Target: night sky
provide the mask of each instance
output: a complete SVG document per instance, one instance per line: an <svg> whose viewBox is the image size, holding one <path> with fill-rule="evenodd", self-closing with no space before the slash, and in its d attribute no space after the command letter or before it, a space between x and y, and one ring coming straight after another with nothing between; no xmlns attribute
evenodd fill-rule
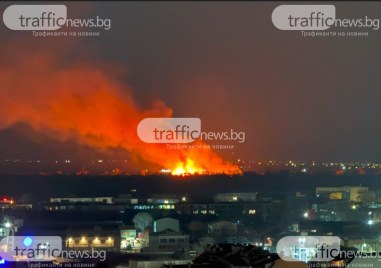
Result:
<svg viewBox="0 0 381 268"><path fill-rule="evenodd" d="M141 107L147 107L154 100L159 99L174 110L174 117L200 117L204 131L220 131L233 129L246 132L246 143L236 145L234 157L250 160L274 159L279 160L294 160L381 161L381 125L379 120L381 113L381 30L371 31L368 37L349 37L303 38L298 31L282 31L275 28L271 21L271 14L274 8L281 3L239 2L161 2L124 2L87 3L66 3L69 16L100 17L113 19L110 31L103 31L100 37L82 38L66 41L61 37L58 41L44 38L34 38L30 32L16 32L6 29L3 22L0 26L0 40L13 42L15 48L0 49L4 57L13 49L15 54L23 55L26 63L35 47L59 53L66 42L75 42L67 50L75 55L85 50L89 58L95 58L122 66L126 71L119 79L130 88L137 104ZM0 158L38 158L92 156L90 149L75 145L73 141L56 141L44 135L44 131L31 130L25 123L14 126L8 126L0 131ZM381 3L347 3L335 3L338 17L364 17L380 18ZM0 120L4 120L12 111L0 110ZM12 2L0 4L1 13ZM224 151L225 157L231 158L232 151ZM1 64L0 73L6 68L7 64ZM0 87L0 98L5 98L2 94L5 89ZM15 98L8 101L19 101Z"/></svg>

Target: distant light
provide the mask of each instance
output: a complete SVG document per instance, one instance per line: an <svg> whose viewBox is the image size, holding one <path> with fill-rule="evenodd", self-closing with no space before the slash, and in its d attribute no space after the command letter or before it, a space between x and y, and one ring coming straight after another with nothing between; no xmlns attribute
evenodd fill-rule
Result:
<svg viewBox="0 0 381 268"><path fill-rule="evenodd" d="M0 264L5 264L5 259L1 259L0 262Z"/></svg>
<svg viewBox="0 0 381 268"><path fill-rule="evenodd" d="M368 220L367 224L369 225L373 225L374 223L374 221L372 220Z"/></svg>
<svg viewBox="0 0 381 268"><path fill-rule="evenodd" d="M308 218L309 215L308 212L305 212L303 216L305 217L303 218Z"/></svg>
<svg viewBox="0 0 381 268"><path fill-rule="evenodd" d="M27 247L31 246L32 242L33 242L31 238L30 237L26 237L23 241L23 245Z"/></svg>
<svg viewBox="0 0 381 268"><path fill-rule="evenodd" d="M254 209L250 209L248 212L248 214L252 214L250 215L256 214L256 210Z"/></svg>
<svg viewBox="0 0 381 268"><path fill-rule="evenodd" d="M11 223L10 222L6 222L5 225L6 228L10 228L11 227Z"/></svg>
<svg viewBox="0 0 381 268"><path fill-rule="evenodd" d="M351 209L352 208L354 210L358 209L357 208L357 206L356 205L352 205Z"/></svg>

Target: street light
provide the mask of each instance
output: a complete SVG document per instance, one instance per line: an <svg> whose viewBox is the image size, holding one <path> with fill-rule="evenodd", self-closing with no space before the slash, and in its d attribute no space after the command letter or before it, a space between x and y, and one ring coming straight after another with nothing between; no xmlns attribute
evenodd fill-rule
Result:
<svg viewBox="0 0 381 268"><path fill-rule="evenodd" d="M7 246L10 245L12 249L13 248L14 242L15 228L13 224L10 222L8 221L4 223L4 227L10 230L7 233L6 240L6 244Z"/></svg>

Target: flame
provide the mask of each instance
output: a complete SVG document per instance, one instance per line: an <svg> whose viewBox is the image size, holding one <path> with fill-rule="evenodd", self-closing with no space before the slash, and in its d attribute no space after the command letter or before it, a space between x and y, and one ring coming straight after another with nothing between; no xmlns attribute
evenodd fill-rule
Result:
<svg viewBox="0 0 381 268"><path fill-rule="evenodd" d="M177 176L183 176L188 175L201 174L205 173L205 170L200 168L197 168L194 163L194 161L188 158L185 162L186 163L182 162L177 163L176 167L172 170L171 174Z"/></svg>

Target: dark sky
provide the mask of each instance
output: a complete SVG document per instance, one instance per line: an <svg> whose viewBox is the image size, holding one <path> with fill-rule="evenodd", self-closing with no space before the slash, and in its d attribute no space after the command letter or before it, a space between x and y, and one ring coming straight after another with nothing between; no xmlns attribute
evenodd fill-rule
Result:
<svg viewBox="0 0 381 268"><path fill-rule="evenodd" d="M381 126L379 120L381 113L381 30L371 31L368 37L353 37L303 38L298 31L282 31L275 28L271 21L271 13L277 5L287 3L235 2L98 2L91 8L84 8L81 3L67 3L70 18L72 11L82 7L85 11L86 16L98 16L112 19L112 28L99 37L79 39L80 46L96 48L97 57L124 65L128 70L128 74L122 78L126 84L132 85L137 102L143 107L152 100L158 98L174 109L174 117L201 117L204 130L220 131L233 129L246 132L246 143L236 146L235 154L244 159L308 160L381 161ZM0 157L31 156L40 147L38 154L51 153L54 142L47 140L29 142L26 137L8 129L0 133ZM381 17L381 3L348 2L336 4L337 17ZM76 154L77 150L65 145L67 155ZM46 45L46 49L55 49L41 38L41 46ZM1 32L9 35L2 24ZM22 33L29 36L33 40L31 33ZM0 11L8 5L2 4Z"/></svg>

